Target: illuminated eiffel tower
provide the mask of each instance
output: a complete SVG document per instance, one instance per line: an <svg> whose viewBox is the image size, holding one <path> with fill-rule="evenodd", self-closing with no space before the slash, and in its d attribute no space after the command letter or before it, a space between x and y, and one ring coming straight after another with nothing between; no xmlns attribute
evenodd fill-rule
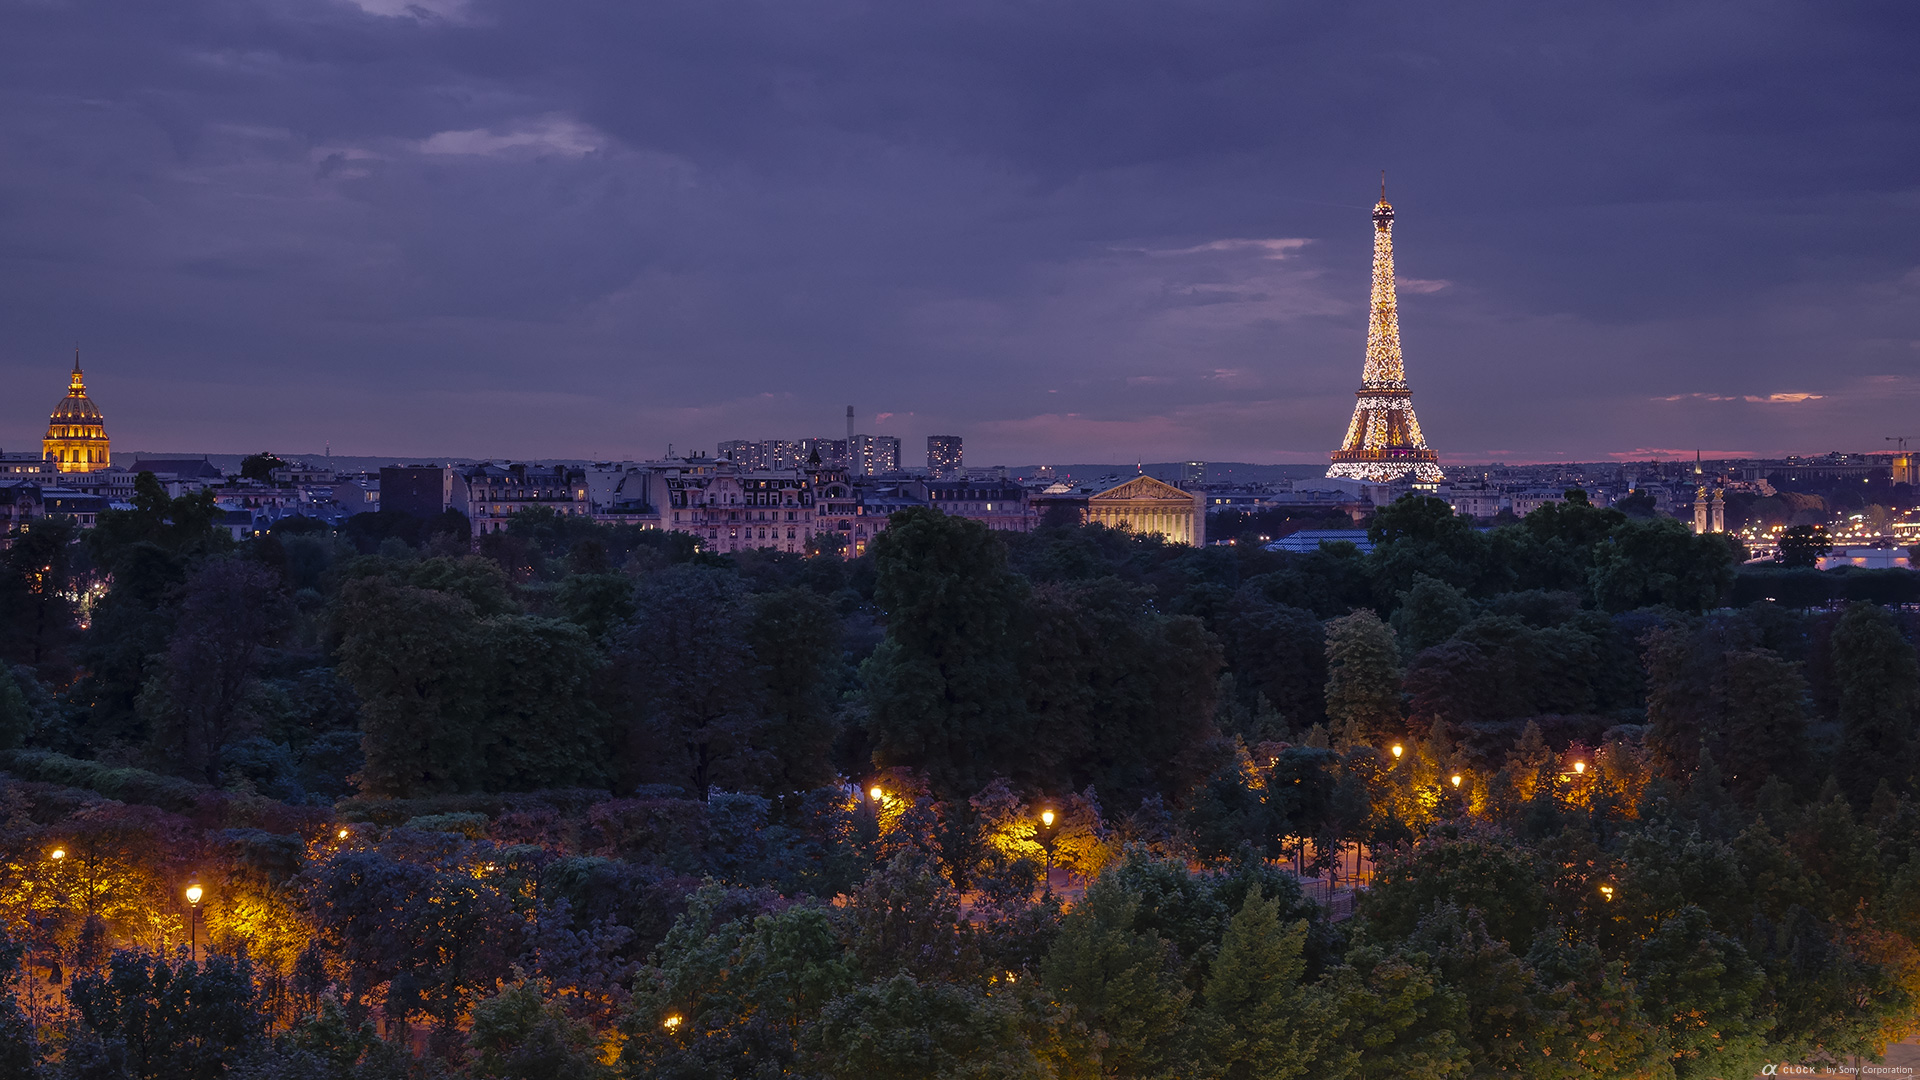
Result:
<svg viewBox="0 0 1920 1080"><path fill-rule="evenodd" d="M1373 210L1374 250L1370 322L1362 385L1342 448L1334 452L1328 476L1380 483L1407 480L1426 485L1444 479L1435 454L1426 444L1413 409L1400 346L1392 242L1393 209L1386 200L1383 173L1380 200Z"/></svg>

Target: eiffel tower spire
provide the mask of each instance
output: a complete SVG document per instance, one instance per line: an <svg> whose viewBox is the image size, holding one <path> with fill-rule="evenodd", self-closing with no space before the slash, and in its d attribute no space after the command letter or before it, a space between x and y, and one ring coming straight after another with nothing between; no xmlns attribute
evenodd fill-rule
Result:
<svg viewBox="0 0 1920 1080"><path fill-rule="evenodd" d="M1383 172L1380 199L1373 210L1374 246L1370 325L1363 374L1363 384L1342 447L1333 453L1328 476L1382 482L1410 479L1423 484L1443 480L1435 453L1427 447L1412 406L1400 346L1392 244L1393 209L1386 199Z"/></svg>

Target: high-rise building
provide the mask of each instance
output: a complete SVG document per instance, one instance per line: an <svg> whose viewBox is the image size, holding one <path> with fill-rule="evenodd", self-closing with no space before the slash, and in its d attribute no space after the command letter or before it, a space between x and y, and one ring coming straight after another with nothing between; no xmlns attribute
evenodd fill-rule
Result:
<svg viewBox="0 0 1920 1080"><path fill-rule="evenodd" d="M1393 207L1386 201L1383 177L1381 197L1372 214L1375 229L1369 334L1363 371L1363 384L1342 447L1333 453L1328 476L1380 483L1406 480L1434 484L1443 479L1436 455L1426 444L1413 409L1400 345L1392 243Z"/></svg>
<svg viewBox="0 0 1920 1080"><path fill-rule="evenodd" d="M849 441L847 468L852 474L862 476L878 476L900 472L900 440L896 437L887 436L855 435Z"/></svg>
<svg viewBox="0 0 1920 1080"><path fill-rule="evenodd" d="M44 457L53 461L61 472L86 473L108 468L110 464L110 441L104 429L103 416L87 395L77 350L68 393L54 408L43 444Z"/></svg>
<svg viewBox="0 0 1920 1080"><path fill-rule="evenodd" d="M1182 464L1180 487L1187 489L1192 489L1201 486L1205 481L1207 463L1199 461L1189 461Z"/></svg>
<svg viewBox="0 0 1920 1080"><path fill-rule="evenodd" d="M964 478L964 473L962 437L957 435L930 435L927 440L927 467L930 475L935 479Z"/></svg>

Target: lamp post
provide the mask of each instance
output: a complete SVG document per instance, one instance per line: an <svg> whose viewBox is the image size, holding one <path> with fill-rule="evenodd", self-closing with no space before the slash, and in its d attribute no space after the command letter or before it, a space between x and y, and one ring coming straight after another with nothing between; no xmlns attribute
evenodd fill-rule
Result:
<svg viewBox="0 0 1920 1080"><path fill-rule="evenodd" d="M1055 837L1053 832L1056 816L1053 810L1047 809L1040 814L1042 829L1040 842L1046 854L1044 896L1051 898L1051 870L1054 854Z"/></svg>
<svg viewBox="0 0 1920 1080"><path fill-rule="evenodd" d="M193 883L184 892L190 906L190 962L195 962L197 958L197 907L204 894L201 884Z"/></svg>

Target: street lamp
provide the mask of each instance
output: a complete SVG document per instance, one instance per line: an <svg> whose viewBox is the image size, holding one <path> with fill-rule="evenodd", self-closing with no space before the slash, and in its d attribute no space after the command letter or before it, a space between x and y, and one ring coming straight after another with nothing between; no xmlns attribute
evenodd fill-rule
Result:
<svg viewBox="0 0 1920 1080"><path fill-rule="evenodd" d="M1044 896L1051 897L1051 870L1054 854L1055 838L1053 832L1055 814L1053 810L1045 809L1040 815L1042 826L1040 842L1046 855Z"/></svg>
<svg viewBox="0 0 1920 1080"><path fill-rule="evenodd" d="M876 802L883 801L885 793L878 785L869 788L869 796Z"/></svg>
<svg viewBox="0 0 1920 1080"><path fill-rule="evenodd" d="M1404 752L1404 747L1397 743L1392 745L1391 750L1392 756L1397 760L1401 758Z"/></svg>
<svg viewBox="0 0 1920 1080"><path fill-rule="evenodd" d="M1587 767L1585 761L1576 761L1573 765L1574 772L1578 775L1583 775Z"/></svg>
<svg viewBox="0 0 1920 1080"><path fill-rule="evenodd" d="M65 849L56 847L49 854L50 859L57 861L63 860L66 855Z"/></svg>
<svg viewBox="0 0 1920 1080"><path fill-rule="evenodd" d="M1450 781L1453 787L1458 788L1460 787L1463 781L1463 777L1459 774L1455 774L1451 776Z"/></svg>
<svg viewBox="0 0 1920 1080"><path fill-rule="evenodd" d="M1610 902L1614 899L1615 890L1613 886L1602 884L1598 890L1605 901Z"/></svg>
<svg viewBox="0 0 1920 1080"><path fill-rule="evenodd" d="M205 892L199 883L193 883L184 892L190 906L190 962L194 961L197 956L197 907Z"/></svg>

